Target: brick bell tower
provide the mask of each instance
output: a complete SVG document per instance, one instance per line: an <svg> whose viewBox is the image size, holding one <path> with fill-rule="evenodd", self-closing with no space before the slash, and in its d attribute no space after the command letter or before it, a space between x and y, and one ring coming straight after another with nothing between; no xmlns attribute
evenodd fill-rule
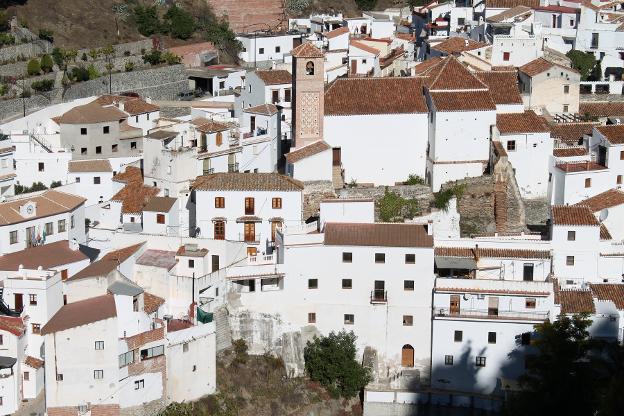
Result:
<svg viewBox="0 0 624 416"><path fill-rule="evenodd" d="M292 136L294 140L294 148L297 149L309 144L323 139L324 93L324 57L323 52L311 43L303 43L291 51L292 59L293 93L294 99L292 105Z"/></svg>

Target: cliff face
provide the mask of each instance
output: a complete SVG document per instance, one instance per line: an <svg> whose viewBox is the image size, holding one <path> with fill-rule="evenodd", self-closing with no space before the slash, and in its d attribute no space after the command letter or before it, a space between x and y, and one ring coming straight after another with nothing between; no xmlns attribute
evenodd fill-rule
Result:
<svg viewBox="0 0 624 416"><path fill-rule="evenodd" d="M287 17L285 21L282 0L208 0L208 2L217 16L227 16L231 27L234 32L243 32L253 30L271 29L276 30L280 28L287 31Z"/></svg>

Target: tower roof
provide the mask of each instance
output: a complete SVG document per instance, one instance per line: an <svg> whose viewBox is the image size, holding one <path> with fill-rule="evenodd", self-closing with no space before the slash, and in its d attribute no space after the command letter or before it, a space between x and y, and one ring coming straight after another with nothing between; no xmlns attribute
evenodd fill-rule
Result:
<svg viewBox="0 0 624 416"><path fill-rule="evenodd" d="M304 57L305 58L323 58L323 52L311 43L309 41L308 43L304 43L298 46L291 51L291 56L298 58Z"/></svg>

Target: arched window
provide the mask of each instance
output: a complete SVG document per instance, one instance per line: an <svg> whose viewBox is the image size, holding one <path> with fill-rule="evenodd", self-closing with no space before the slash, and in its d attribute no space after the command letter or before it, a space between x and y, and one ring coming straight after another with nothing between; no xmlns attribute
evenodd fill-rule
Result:
<svg viewBox="0 0 624 416"><path fill-rule="evenodd" d="M314 75L314 63L311 61L310 61L306 63L306 75Z"/></svg>
<svg viewBox="0 0 624 416"><path fill-rule="evenodd" d="M223 138L221 132L217 132L216 137L216 145L221 147Z"/></svg>
<svg viewBox="0 0 624 416"><path fill-rule="evenodd" d="M401 364L404 367L413 367L414 365L414 349L411 345L407 344L402 347Z"/></svg>

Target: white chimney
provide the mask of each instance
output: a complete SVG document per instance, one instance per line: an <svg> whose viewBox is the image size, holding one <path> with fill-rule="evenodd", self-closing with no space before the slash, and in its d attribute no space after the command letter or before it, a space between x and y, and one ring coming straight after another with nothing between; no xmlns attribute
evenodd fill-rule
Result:
<svg viewBox="0 0 624 416"><path fill-rule="evenodd" d="M469 46L469 42L466 38L465 40L465 46L468 47Z"/></svg>
<svg viewBox="0 0 624 416"><path fill-rule="evenodd" d="M427 224L427 234L429 235L433 235L433 221L429 220Z"/></svg>

